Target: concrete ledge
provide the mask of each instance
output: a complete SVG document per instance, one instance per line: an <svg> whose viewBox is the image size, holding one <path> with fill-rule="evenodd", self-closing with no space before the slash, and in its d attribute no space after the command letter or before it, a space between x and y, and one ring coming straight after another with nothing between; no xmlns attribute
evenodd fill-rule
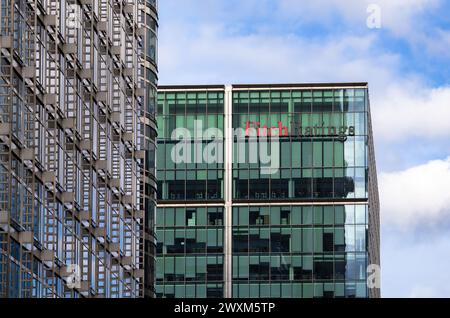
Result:
<svg viewBox="0 0 450 318"><path fill-rule="evenodd" d="M11 125L8 123L0 123L0 135L2 136L6 136L10 134L11 130Z"/></svg>
<svg viewBox="0 0 450 318"><path fill-rule="evenodd" d="M112 122L120 123L121 119L121 113L119 112L112 112L110 118Z"/></svg>
<svg viewBox="0 0 450 318"><path fill-rule="evenodd" d="M145 151L136 151L135 153L135 157L138 159L145 159L146 153Z"/></svg>
<svg viewBox="0 0 450 318"><path fill-rule="evenodd" d="M121 53L121 47L119 46L112 46L111 49L111 53L114 55L120 55Z"/></svg>
<svg viewBox="0 0 450 318"><path fill-rule="evenodd" d="M109 247L110 252L118 252L116 253L120 252L120 244L118 243L111 243L110 242Z"/></svg>
<svg viewBox="0 0 450 318"><path fill-rule="evenodd" d="M12 36L1 36L0 39L0 48L3 48L8 49L12 48L13 44L13 40Z"/></svg>
<svg viewBox="0 0 450 318"><path fill-rule="evenodd" d="M124 8L124 12L127 14L132 14L134 11L134 5L128 3L126 4L125 4Z"/></svg>
<svg viewBox="0 0 450 318"><path fill-rule="evenodd" d="M106 228L102 227L103 228L96 228L95 227L94 234L98 239L98 237L102 237L106 236Z"/></svg>
<svg viewBox="0 0 450 318"><path fill-rule="evenodd" d="M56 26L57 22L57 18L56 15L46 15L44 18L44 24L47 26Z"/></svg>
<svg viewBox="0 0 450 318"><path fill-rule="evenodd" d="M23 161L31 161L33 160L35 156L34 149L30 148L26 148L21 150L20 156Z"/></svg>
<svg viewBox="0 0 450 318"><path fill-rule="evenodd" d="M64 203L72 203L75 199L75 194L72 192L65 192L61 194L61 201Z"/></svg>
<svg viewBox="0 0 450 318"><path fill-rule="evenodd" d="M62 50L64 54L76 54L78 50L78 48L76 44L65 44L62 46Z"/></svg>
<svg viewBox="0 0 450 318"><path fill-rule="evenodd" d="M136 34L139 36L145 36L146 34L146 32L150 32L151 31L146 31L148 30L144 27L141 27L136 30Z"/></svg>
<svg viewBox="0 0 450 318"><path fill-rule="evenodd" d="M138 219L144 219L145 215L145 212L140 210L138 211L136 211L135 214L135 218Z"/></svg>
<svg viewBox="0 0 450 318"><path fill-rule="evenodd" d="M79 72L79 76L83 79L91 79L92 77L92 69L84 69L80 71Z"/></svg>
<svg viewBox="0 0 450 318"><path fill-rule="evenodd" d="M52 250L42 250L41 253L40 257L42 262L53 262L55 259L55 252Z"/></svg>
<svg viewBox="0 0 450 318"><path fill-rule="evenodd" d="M93 1L91 0L80 0L80 4L83 5L92 5Z"/></svg>
<svg viewBox="0 0 450 318"><path fill-rule="evenodd" d="M55 181L56 177L55 172L52 171L42 172L42 181L45 183L51 183Z"/></svg>
<svg viewBox="0 0 450 318"><path fill-rule="evenodd" d="M55 94L45 94L44 97L44 101L45 105L54 105L56 104L58 100L58 96Z"/></svg>
<svg viewBox="0 0 450 318"><path fill-rule="evenodd" d="M123 72L124 76L128 76L130 77L134 75L134 69L130 68L124 68Z"/></svg>
<svg viewBox="0 0 450 318"><path fill-rule="evenodd" d="M102 102L107 102L108 97L107 92L98 92L96 95L96 97L97 101Z"/></svg>
<svg viewBox="0 0 450 318"><path fill-rule="evenodd" d="M76 125L76 118L67 118L62 120L62 125L63 129L75 129Z"/></svg>
<svg viewBox="0 0 450 318"><path fill-rule="evenodd" d="M20 232L19 235L19 242L22 244L30 244L34 243L34 240L33 233L29 231L25 231L27 232Z"/></svg>
<svg viewBox="0 0 450 318"><path fill-rule="evenodd" d="M134 134L132 133L124 133L123 136L123 140L126 141L132 142L134 139Z"/></svg>
<svg viewBox="0 0 450 318"><path fill-rule="evenodd" d="M91 151L92 149L91 144L91 140L87 139L80 141L80 149L83 150Z"/></svg>
<svg viewBox="0 0 450 318"><path fill-rule="evenodd" d="M115 188L120 188L121 184L121 180L119 179L110 179L110 183L109 181L110 187Z"/></svg>
<svg viewBox="0 0 450 318"><path fill-rule="evenodd" d="M101 32L106 32L108 29L108 23L105 21L101 21L97 23L97 30Z"/></svg>
<svg viewBox="0 0 450 318"><path fill-rule="evenodd" d="M81 222L85 221L89 221L90 219L89 212L85 211L81 211L80 213L79 211L78 217L80 221Z"/></svg>
<svg viewBox="0 0 450 318"><path fill-rule="evenodd" d="M141 97L145 97L146 91L146 89L141 88L137 88L139 89L136 89L136 96Z"/></svg>
<svg viewBox="0 0 450 318"><path fill-rule="evenodd" d="M9 213L6 211L0 211L0 224L6 225L9 224Z"/></svg>
<svg viewBox="0 0 450 318"><path fill-rule="evenodd" d="M27 79L34 78L36 75L36 68L34 67L26 67L22 68L22 77Z"/></svg>
<svg viewBox="0 0 450 318"><path fill-rule="evenodd" d="M122 197L122 201L125 205L126 204L132 205L133 203L133 196L130 195L126 195Z"/></svg>
<svg viewBox="0 0 450 318"><path fill-rule="evenodd" d="M127 266L131 266L133 263L133 258L130 256L125 256L121 258L121 261L122 265Z"/></svg>
<svg viewBox="0 0 450 318"><path fill-rule="evenodd" d="M108 167L108 161L106 160L98 160L95 164L96 169L99 170L104 170L106 171Z"/></svg>
<svg viewBox="0 0 450 318"><path fill-rule="evenodd" d="M137 269L135 270L134 271L133 276L136 278L144 278L144 270L142 269Z"/></svg>

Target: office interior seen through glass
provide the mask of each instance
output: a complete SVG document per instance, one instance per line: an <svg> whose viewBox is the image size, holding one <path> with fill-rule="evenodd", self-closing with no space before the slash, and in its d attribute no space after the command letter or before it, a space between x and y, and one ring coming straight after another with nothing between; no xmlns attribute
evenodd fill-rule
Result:
<svg viewBox="0 0 450 318"><path fill-rule="evenodd" d="M239 85L227 86L159 86L158 101L158 128L157 177L158 181L156 293L159 297L380 297L380 289L367 285L367 269L370 264L380 264L379 247L379 204L370 112L368 85L364 83L344 84ZM203 151L213 142L221 148L224 160L174 162L172 154L181 141L171 135L178 128L185 128ZM276 134L279 145L278 153L270 153L271 158L278 157L280 167L265 174L262 161L238 160L243 156L248 159L252 152L249 128L256 137L257 147L262 147L262 136L267 136L270 144ZM201 121L205 129L214 128L224 133L213 136L196 132L196 121ZM244 131L244 146L234 132L240 129ZM188 155L195 156L195 150Z"/></svg>
<svg viewBox="0 0 450 318"><path fill-rule="evenodd" d="M0 2L0 281L0 297L76 298L85 297L154 297L154 219L156 204L155 162L156 124L155 120L157 76L157 12L155 0L107 0L85 1L53 0L6 0Z"/></svg>

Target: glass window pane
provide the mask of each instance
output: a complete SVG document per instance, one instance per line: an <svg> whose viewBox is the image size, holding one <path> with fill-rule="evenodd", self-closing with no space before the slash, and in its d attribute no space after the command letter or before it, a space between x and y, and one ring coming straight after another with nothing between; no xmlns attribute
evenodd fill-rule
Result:
<svg viewBox="0 0 450 318"><path fill-rule="evenodd" d="M303 252L305 253L309 253L313 251L313 233L312 229L306 228L307 229L303 229Z"/></svg>

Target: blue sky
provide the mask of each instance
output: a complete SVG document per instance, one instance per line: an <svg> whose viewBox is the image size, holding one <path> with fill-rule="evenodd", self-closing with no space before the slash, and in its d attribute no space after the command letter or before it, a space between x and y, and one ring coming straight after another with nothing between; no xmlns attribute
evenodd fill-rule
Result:
<svg viewBox="0 0 450 318"><path fill-rule="evenodd" d="M160 84L210 84L368 81L370 88L381 200L382 236L382 292L384 297L450 297L450 156L450 1L446 0L249 0L161 0L159 4L160 23L159 42L159 60ZM381 29L367 28L368 4L377 4L381 11Z"/></svg>

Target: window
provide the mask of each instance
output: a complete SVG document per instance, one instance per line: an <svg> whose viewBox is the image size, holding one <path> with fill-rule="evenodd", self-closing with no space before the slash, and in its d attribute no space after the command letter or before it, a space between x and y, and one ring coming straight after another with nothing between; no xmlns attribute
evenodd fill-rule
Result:
<svg viewBox="0 0 450 318"><path fill-rule="evenodd" d="M304 228L302 232L303 234L303 240L302 238L303 246L303 252L306 253L311 253L313 249L313 230L308 228Z"/></svg>
<svg viewBox="0 0 450 318"><path fill-rule="evenodd" d="M308 167L312 167L313 160L312 162L313 156L313 144L310 142L303 142L302 145L301 150L302 148L302 166L303 168Z"/></svg>
<svg viewBox="0 0 450 318"><path fill-rule="evenodd" d="M301 207L292 207L292 213L291 215L292 225L301 225L302 223L302 219Z"/></svg>
<svg viewBox="0 0 450 318"><path fill-rule="evenodd" d="M323 236L323 251L326 252L333 252L334 248L333 249L334 242L333 233L324 233Z"/></svg>
<svg viewBox="0 0 450 318"><path fill-rule="evenodd" d="M188 209L187 211L186 209L186 225L187 227L191 227L196 226L196 210L192 210Z"/></svg>
<svg viewBox="0 0 450 318"><path fill-rule="evenodd" d="M318 261L314 263L314 273L315 279L332 279L333 277L333 262L329 261Z"/></svg>

